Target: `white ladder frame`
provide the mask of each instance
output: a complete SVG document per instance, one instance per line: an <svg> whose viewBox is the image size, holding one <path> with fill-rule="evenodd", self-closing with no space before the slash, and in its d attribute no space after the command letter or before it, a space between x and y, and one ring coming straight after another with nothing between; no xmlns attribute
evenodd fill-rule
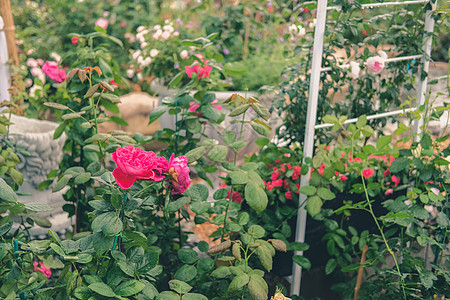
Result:
<svg viewBox="0 0 450 300"><path fill-rule="evenodd" d="M315 129L331 127L333 124L324 124L316 125L317 117L317 108L319 91L320 77L320 72L331 70L331 68L322 68L323 45L325 28L327 11L332 10L340 9L340 7L327 7L327 0L318 0L317 11L317 22L315 27L314 42L313 47L312 70L310 80L308 106L305 133L303 156L303 163L306 158L312 158L313 154ZM429 63L431 51L432 35L434 28L434 20L432 17L432 11L436 9L437 0L431 4L433 10L426 11L426 16L424 30L426 33L423 39L423 48L424 54L409 56L387 59L387 63L396 61L409 60L421 58L422 67L424 72L428 73L429 69ZM305 242L307 212L303 204L298 209L297 223L295 241L298 242ZM291 288L290 295L299 295L300 291L302 268L294 262L293 265ZM414 0L412 1L375 3L371 4L363 4L362 8L370 8L384 6L399 5L418 4L431 2L428 0ZM417 107L407 110L411 111L415 110L425 102L425 94L427 86L427 77L422 81L419 73L419 78L420 82L417 91L417 98L419 101ZM369 116L366 119L373 119L402 114L404 110L393 111ZM309 185L310 169L307 174L301 176L300 186L305 186ZM420 132L423 122L422 118L414 122L414 129L416 133ZM306 195L300 193L299 198L299 203L302 204L306 201ZM357 122L357 118L346 120L345 124ZM296 251L293 255L303 255L303 251ZM342 65L341 68L348 68L350 65Z"/></svg>

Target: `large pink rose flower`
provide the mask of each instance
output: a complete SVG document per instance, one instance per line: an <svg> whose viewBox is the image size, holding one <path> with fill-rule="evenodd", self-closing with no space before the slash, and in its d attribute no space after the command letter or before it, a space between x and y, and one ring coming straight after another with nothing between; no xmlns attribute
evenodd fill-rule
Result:
<svg viewBox="0 0 450 300"><path fill-rule="evenodd" d="M42 71L50 78L56 82L59 83L63 82L66 78L67 76L64 70L58 68L58 63L54 61L46 61L42 67Z"/></svg>
<svg viewBox="0 0 450 300"><path fill-rule="evenodd" d="M173 189L171 193L174 194L183 193L187 187L188 188L192 181L189 176L188 158L185 156L174 157L173 153L169 161L168 167L168 171L169 175L172 179L172 183Z"/></svg>
<svg viewBox="0 0 450 300"><path fill-rule="evenodd" d="M131 146L127 146L125 147L119 148L112 154L112 158L117 165L117 168L113 170L113 174L117 183L121 189L127 189L131 187L137 179L148 179L156 181L160 181L164 179L163 173L168 169L168 163L166 158L162 157L157 157L153 151L145 151L139 148Z"/></svg>

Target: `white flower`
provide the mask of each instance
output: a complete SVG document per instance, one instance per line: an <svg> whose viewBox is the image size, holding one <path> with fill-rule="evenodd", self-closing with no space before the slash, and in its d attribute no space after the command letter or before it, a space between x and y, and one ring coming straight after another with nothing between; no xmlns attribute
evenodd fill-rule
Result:
<svg viewBox="0 0 450 300"><path fill-rule="evenodd" d="M126 73L128 77L128 78L132 78L134 75L134 70L132 69L128 69L126 72Z"/></svg>
<svg viewBox="0 0 450 300"><path fill-rule="evenodd" d="M187 50L182 50L180 54L180 57L183 59L187 58L188 56L189 55Z"/></svg>
<svg viewBox="0 0 450 300"><path fill-rule="evenodd" d="M366 64L367 66L369 71L374 74L378 74L382 72L385 67L385 59L379 56L375 56L367 59Z"/></svg>
<svg viewBox="0 0 450 300"><path fill-rule="evenodd" d="M141 45L141 49L143 49L147 47L148 45L148 43L146 42L142 42Z"/></svg>
<svg viewBox="0 0 450 300"><path fill-rule="evenodd" d="M136 50L138 51L135 51L132 55L133 60L136 60L141 54L142 53L141 50Z"/></svg>
<svg viewBox="0 0 450 300"><path fill-rule="evenodd" d="M153 36L153 39L158 39L160 38L162 34L162 30L160 29L159 29L153 34L152 38Z"/></svg>
<svg viewBox="0 0 450 300"><path fill-rule="evenodd" d="M314 28L317 22L317 19L313 19L313 21L309 23L309 26L312 30Z"/></svg>
<svg viewBox="0 0 450 300"><path fill-rule="evenodd" d="M383 59L386 60L388 57L386 53L386 52L383 51L383 50L379 50L381 51L378 51L379 56Z"/></svg>
<svg viewBox="0 0 450 300"><path fill-rule="evenodd" d="M40 90L42 91L42 87L37 85L34 85L30 88L29 93L30 95L33 99L36 95L37 97L36 93L39 89Z"/></svg>
<svg viewBox="0 0 450 300"><path fill-rule="evenodd" d="M153 57L157 56L159 52L157 49L152 49L150 52L150 56Z"/></svg>
<svg viewBox="0 0 450 300"><path fill-rule="evenodd" d="M27 61L27 66L32 67L30 68L34 68L38 67L38 63L35 59L31 58L28 58Z"/></svg>
<svg viewBox="0 0 450 300"><path fill-rule="evenodd" d="M142 62L142 66L144 66L144 67L149 65L152 61L153 60L149 57L145 58L146 59Z"/></svg>
<svg viewBox="0 0 450 300"><path fill-rule="evenodd" d="M177 31L176 30L173 34L173 36L179 36L179 32Z"/></svg>
<svg viewBox="0 0 450 300"><path fill-rule="evenodd" d="M140 66L142 64L144 60L142 56L140 56L137 58L137 62Z"/></svg>
<svg viewBox="0 0 450 300"><path fill-rule="evenodd" d="M161 30L161 26L159 25L155 25L153 28L155 31L160 30Z"/></svg>
<svg viewBox="0 0 450 300"><path fill-rule="evenodd" d="M143 80L143 78L142 73L137 73L137 78L139 81Z"/></svg>
<svg viewBox="0 0 450 300"><path fill-rule="evenodd" d="M297 34L297 30L298 30L297 26L295 24L291 24L288 29L290 33L295 34Z"/></svg>
<svg viewBox="0 0 450 300"><path fill-rule="evenodd" d="M50 55L50 57L52 57L56 62L60 62L61 58L61 56L54 52L53 51Z"/></svg>
<svg viewBox="0 0 450 300"><path fill-rule="evenodd" d="M163 25L163 30L166 31L173 32L174 30L173 26L169 25L165 25L164 27Z"/></svg>
<svg viewBox="0 0 450 300"><path fill-rule="evenodd" d="M306 30L303 26L299 25L298 28L298 35L300 36L304 36L306 34Z"/></svg>
<svg viewBox="0 0 450 300"><path fill-rule="evenodd" d="M165 20L165 24L169 24L170 21L167 19Z"/></svg>
<svg viewBox="0 0 450 300"><path fill-rule="evenodd" d="M168 31L164 31L161 36L161 40L163 41L168 39L170 36L170 32Z"/></svg>
<svg viewBox="0 0 450 300"><path fill-rule="evenodd" d="M360 64L354 61L351 61L350 64L351 71L350 75L353 79L357 79L359 76L361 70L360 65Z"/></svg>
<svg viewBox="0 0 450 300"><path fill-rule="evenodd" d="M139 33L145 29L145 26L141 26L143 25L139 26L137 29L138 34Z"/></svg>

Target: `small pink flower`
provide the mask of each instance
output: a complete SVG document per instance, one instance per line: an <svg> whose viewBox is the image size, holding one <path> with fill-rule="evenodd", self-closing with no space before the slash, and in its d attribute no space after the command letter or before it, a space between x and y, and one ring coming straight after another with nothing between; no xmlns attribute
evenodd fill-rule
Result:
<svg viewBox="0 0 450 300"><path fill-rule="evenodd" d="M78 45L79 39L78 37L72 37L71 41L73 45Z"/></svg>
<svg viewBox="0 0 450 300"><path fill-rule="evenodd" d="M272 184L274 187L281 187L283 184L283 180L281 179L280 179L273 181Z"/></svg>
<svg viewBox="0 0 450 300"><path fill-rule="evenodd" d="M295 180L298 178L299 178L299 177L301 173L301 167L299 166L294 166L293 169L294 167L294 172L292 176L292 179Z"/></svg>
<svg viewBox="0 0 450 300"><path fill-rule="evenodd" d="M63 82L66 78L66 74L64 70L58 68L58 63L54 61L46 61L42 67L42 71L49 77L56 82L59 83Z"/></svg>
<svg viewBox="0 0 450 300"><path fill-rule="evenodd" d="M387 189L385 192L385 196L387 196L393 194L393 189L391 188Z"/></svg>
<svg viewBox="0 0 450 300"><path fill-rule="evenodd" d="M362 162L362 159L357 157L355 157L354 160L356 162Z"/></svg>
<svg viewBox="0 0 450 300"><path fill-rule="evenodd" d="M342 182L343 180L343 182L349 179L348 178L348 177L344 175L341 175L340 178Z"/></svg>
<svg viewBox="0 0 450 300"><path fill-rule="evenodd" d="M378 74L382 72L385 67L385 62L387 58L387 56L385 52L384 51L380 51L379 54L381 56L374 56L367 59L366 63L368 68L370 72L374 74Z"/></svg>
<svg viewBox="0 0 450 300"><path fill-rule="evenodd" d="M430 188L430 191L436 195L437 197L440 193L439 189L432 187L434 188Z"/></svg>
<svg viewBox="0 0 450 300"><path fill-rule="evenodd" d="M168 167L168 171L169 175L172 179L172 183L173 189L171 193L173 194L184 193L185 189L189 187L192 181L189 176L190 171L188 165L188 158L185 156L180 156L175 158L175 154L172 155L169 161Z"/></svg>
<svg viewBox="0 0 450 300"><path fill-rule="evenodd" d="M367 169L363 169L362 176L363 174L363 177L367 179L373 176L375 172L375 171L369 168L365 168Z"/></svg>
<svg viewBox="0 0 450 300"><path fill-rule="evenodd" d="M398 185L400 182L400 178L396 177L398 176L393 175L392 178L393 187L399 186Z"/></svg>
<svg viewBox="0 0 450 300"><path fill-rule="evenodd" d="M282 173L277 172L273 172L271 175L271 180L273 181L277 179L281 174Z"/></svg>
<svg viewBox="0 0 450 300"><path fill-rule="evenodd" d="M385 178L386 177L390 174L389 168L387 168L384 172L383 174Z"/></svg>
<svg viewBox="0 0 450 300"><path fill-rule="evenodd" d="M47 278L50 278L51 276L51 270L50 268L46 268L43 262L42 261L40 262L33 262L34 270L35 271L39 271L43 273Z"/></svg>
<svg viewBox="0 0 450 300"><path fill-rule="evenodd" d="M287 199L291 200L292 198L292 192L290 191L286 192L285 195L286 199Z"/></svg>
<svg viewBox="0 0 450 300"><path fill-rule="evenodd" d="M192 73L196 73L197 74L199 79L209 77L212 67L206 64L210 61L208 60L203 61L203 55L199 54L194 55L201 60L205 65L201 67L200 66L197 61L193 66L185 66L185 69L188 76L190 78L192 77Z"/></svg>
<svg viewBox="0 0 450 300"><path fill-rule="evenodd" d="M98 26L104 29L106 29L108 27L109 21L103 18L100 18L96 20L95 25L96 26Z"/></svg>

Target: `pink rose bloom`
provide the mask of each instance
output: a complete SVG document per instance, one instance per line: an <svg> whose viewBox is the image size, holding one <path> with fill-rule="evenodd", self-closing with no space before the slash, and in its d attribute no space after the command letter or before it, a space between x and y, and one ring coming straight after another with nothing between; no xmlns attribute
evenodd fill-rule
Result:
<svg viewBox="0 0 450 300"><path fill-rule="evenodd" d="M103 18L99 18L95 23L95 26L98 26L104 29L106 29L107 28L109 23L108 20L107 20Z"/></svg>
<svg viewBox="0 0 450 300"><path fill-rule="evenodd" d="M271 180L273 181L277 179L281 174L282 173L277 172L273 172L271 175Z"/></svg>
<svg viewBox="0 0 450 300"><path fill-rule="evenodd" d="M49 77L56 82L59 83L63 82L66 78L66 74L64 70L58 68L58 63L54 61L46 61L42 67L42 71Z"/></svg>
<svg viewBox="0 0 450 300"><path fill-rule="evenodd" d="M190 78L192 77L192 73L194 73L198 74L199 70L199 65L195 65L193 66L185 66L185 69L188 76Z"/></svg>
<svg viewBox="0 0 450 300"><path fill-rule="evenodd" d="M393 187L399 186L398 185L400 182L400 178L396 177L398 176L393 175L392 177Z"/></svg>
<svg viewBox="0 0 450 300"><path fill-rule="evenodd" d="M185 189L189 187L192 181L189 176L190 171L188 165L187 167L188 162L188 158L185 156L181 156L174 158L175 154L173 153L169 161L168 167L167 169L169 174L172 178L172 183L173 189L171 193L173 194L184 193Z"/></svg>
<svg viewBox="0 0 450 300"><path fill-rule="evenodd" d="M286 192L285 195L286 199L287 199L291 200L292 198L292 192L290 191Z"/></svg>
<svg viewBox="0 0 450 300"><path fill-rule="evenodd" d="M73 45L78 45L79 38L77 37L72 37L71 41Z"/></svg>
<svg viewBox="0 0 450 300"><path fill-rule="evenodd" d="M188 76L190 78L192 77L192 73L194 73L198 74L198 79L209 77L212 67L207 65L206 65L209 61L210 60L206 60L204 61L205 65L201 68L196 61L193 66L185 66L185 69ZM203 62L204 57L200 54L199 54L194 55L201 60Z"/></svg>
<svg viewBox="0 0 450 300"><path fill-rule="evenodd" d="M119 148L112 154L112 158L118 167L112 171L117 183L121 189L127 189L131 187L137 179L148 179L156 181L161 181L166 177L162 175L167 168L168 163L165 157L157 157L153 151L145 151L139 148L131 146L127 146L125 147Z"/></svg>
<svg viewBox="0 0 450 300"><path fill-rule="evenodd" d="M363 177L367 179L373 176L375 172L375 171L369 168L365 169L364 168L362 174L363 176Z"/></svg>
<svg viewBox="0 0 450 300"><path fill-rule="evenodd" d="M39 271L43 273L47 278L50 278L51 276L51 269L45 267L43 262L42 261L40 262L33 262L34 270L35 271Z"/></svg>
<svg viewBox="0 0 450 300"><path fill-rule="evenodd" d="M393 189L391 188L387 189L385 192L385 196L387 196L393 194Z"/></svg>
<svg viewBox="0 0 450 300"><path fill-rule="evenodd" d="M383 51L380 51L378 52L379 56L376 56L368 58L366 62L368 68L370 72L372 72L374 74L378 74L382 72L385 67L385 62L387 58L387 54Z"/></svg>

